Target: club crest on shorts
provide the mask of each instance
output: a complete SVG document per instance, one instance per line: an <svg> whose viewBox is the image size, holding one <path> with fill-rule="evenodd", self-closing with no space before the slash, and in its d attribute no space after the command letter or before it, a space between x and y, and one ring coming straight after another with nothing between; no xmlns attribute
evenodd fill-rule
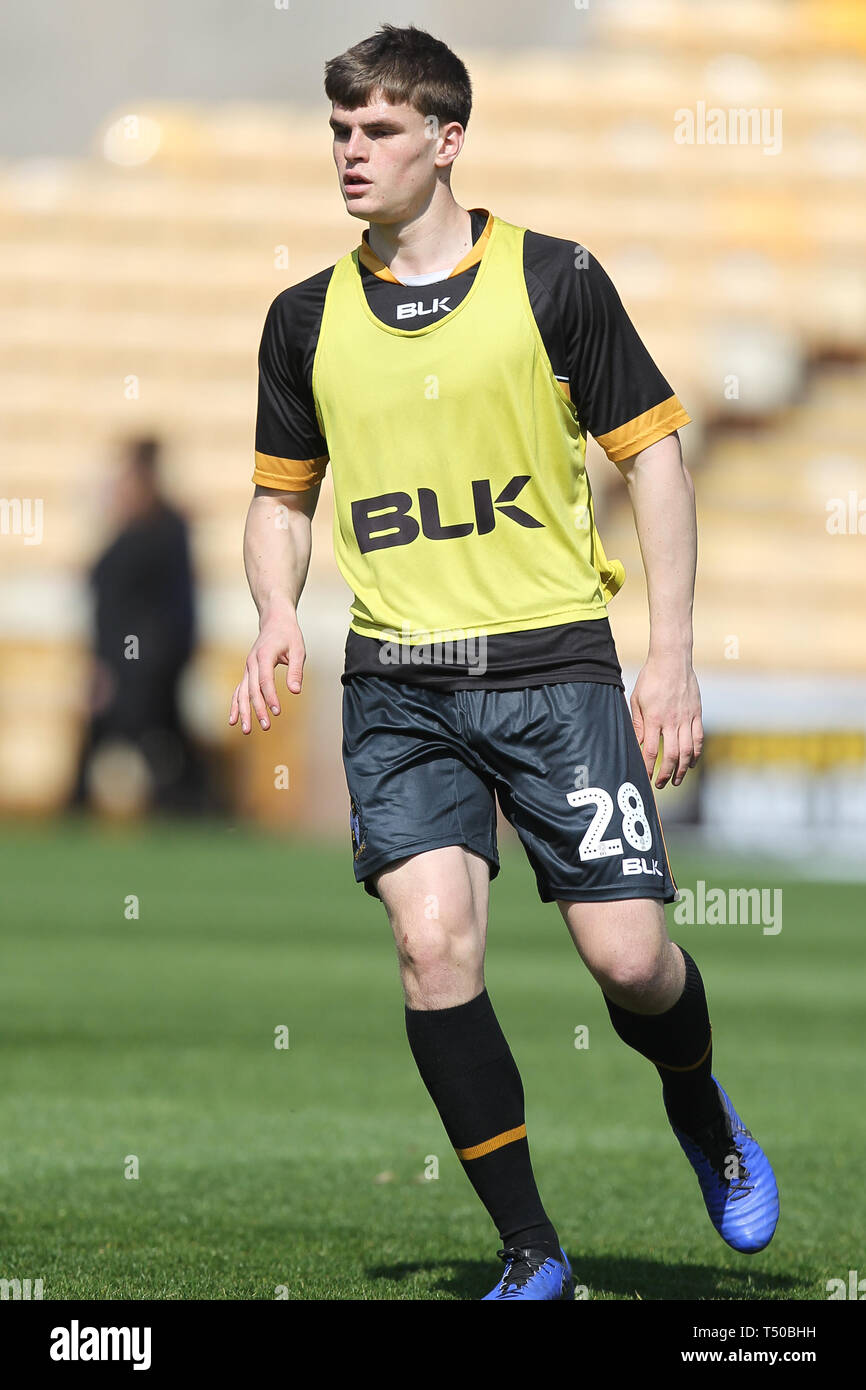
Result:
<svg viewBox="0 0 866 1390"><path fill-rule="evenodd" d="M351 831L353 852L355 861L359 858L365 847L365 838L362 838L359 813L354 798L350 798L350 825Z"/></svg>

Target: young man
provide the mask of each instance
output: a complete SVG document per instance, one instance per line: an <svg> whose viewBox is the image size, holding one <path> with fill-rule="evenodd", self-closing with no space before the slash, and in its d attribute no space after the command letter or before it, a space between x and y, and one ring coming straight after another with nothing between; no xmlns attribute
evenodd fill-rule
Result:
<svg viewBox="0 0 866 1390"><path fill-rule="evenodd" d="M701 752L700 698L691 660L696 531L693 491L675 431L690 419L643 347L608 277L585 248L456 204L449 183L472 107L465 66L444 44L418 29L387 26L326 65L335 161L347 211L370 225L357 251L276 297L261 342L255 488L245 531L245 564L261 627L232 700L230 723L267 728L280 709L274 667L286 664L288 691L300 694L305 651L296 610L308 569L312 518L327 462L335 485L335 558L354 593L343 680L343 756L349 792L355 878L386 907L400 962L409 1045L451 1142L501 1238L504 1270L488 1300L574 1298L570 1264L539 1198L530 1162L521 1079L483 983L489 880L499 872L494 795L525 846L543 902L556 901L582 959L601 987L616 1032L659 1069L668 1118L699 1179L711 1219L727 1244L745 1252L764 1248L774 1232L779 1204L770 1164L711 1074L711 1030L701 976L691 956L668 938L662 904L676 898L650 781L662 745L657 787L680 783ZM596 527L583 458L589 430L627 480L647 576L650 614L649 653L628 707L605 604L624 581L622 565L606 558Z"/></svg>

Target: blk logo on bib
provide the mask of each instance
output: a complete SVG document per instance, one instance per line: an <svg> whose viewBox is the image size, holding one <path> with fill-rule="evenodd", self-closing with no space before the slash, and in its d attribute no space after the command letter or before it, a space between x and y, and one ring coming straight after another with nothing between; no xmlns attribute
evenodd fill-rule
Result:
<svg viewBox="0 0 866 1390"><path fill-rule="evenodd" d="M484 535L494 531L498 513L524 528L543 528L544 524L513 502L531 479L531 475L518 475L511 478L494 499L490 480L473 480L471 484L474 518L470 520L445 525L441 520L438 496L432 488L418 488L417 493L417 518L413 513L415 498L409 492L390 492L352 502L351 509L354 530L361 553L409 544L421 535L430 540L446 540L475 534Z"/></svg>

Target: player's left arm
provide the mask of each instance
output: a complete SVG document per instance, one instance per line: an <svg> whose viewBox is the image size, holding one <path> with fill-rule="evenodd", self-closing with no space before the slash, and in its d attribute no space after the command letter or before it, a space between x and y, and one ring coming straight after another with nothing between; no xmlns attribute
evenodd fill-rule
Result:
<svg viewBox="0 0 866 1390"><path fill-rule="evenodd" d="M630 699L633 722L650 779L662 741L662 756L655 786L662 789L670 779L677 787L701 754L703 739L700 692L692 664L693 650L692 618L697 548L697 531L694 486L683 459L676 430L616 464L627 483L647 581L650 625L649 652Z"/></svg>
<svg viewBox="0 0 866 1390"><path fill-rule="evenodd" d="M682 459L677 431L691 419L653 360L632 323L610 278L586 248L575 247L579 252L558 285L565 341L570 346L569 375L571 394L580 421L624 476L631 500L647 578L651 631L648 656L631 696L632 716L648 775L652 777L661 741L662 756L655 786L679 785L700 754L703 741L700 694L692 665L692 610L696 561L696 522L693 485Z"/></svg>

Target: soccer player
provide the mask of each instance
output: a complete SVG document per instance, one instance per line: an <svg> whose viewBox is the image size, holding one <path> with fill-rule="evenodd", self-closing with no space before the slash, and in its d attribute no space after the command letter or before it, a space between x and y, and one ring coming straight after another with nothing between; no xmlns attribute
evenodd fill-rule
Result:
<svg viewBox="0 0 866 1390"><path fill-rule="evenodd" d="M779 1212L771 1165L714 1078L708 1005L698 965L667 934L663 906L677 897L650 782L661 747L656 786L679 785L702 751L700 697L692 663L692 604L696 557L695 499L676 433L690 418L645 349L604 270L584 246L521 227L454 199L449 182L471 112L471 84L464 64L445 44L417 28L388 25L325 65L335 163L347 212L369 224L356 250L276 297L267 315L260 350L255 486L245 530L245 565L261 626L231 703L230 724L267 729L281 708L274 668L286 665L288 691L300 694L305 650L296 610L309 565L312 519L327 463L333 472L335 559L354 594L343 676L343 760L348 785L355 879L385 905L400 963L408 1044L460 1162L499 1233L504 1269L487 1300L574 1298L571 1267L536 1187L530 1158L521 1079L483 982L489 883L499 872L494 798L521 838L543 902L556 901L581 958L601 988L615 1031L658 1069L669 1123L697 1174L712 1223L731 1247L751 1253L770 1242ZM589 430L627 481L647 578L650 626L648 655L628 704L605 607L625 579L621 563L607 559L597 531L584 459Z"/></svg>

